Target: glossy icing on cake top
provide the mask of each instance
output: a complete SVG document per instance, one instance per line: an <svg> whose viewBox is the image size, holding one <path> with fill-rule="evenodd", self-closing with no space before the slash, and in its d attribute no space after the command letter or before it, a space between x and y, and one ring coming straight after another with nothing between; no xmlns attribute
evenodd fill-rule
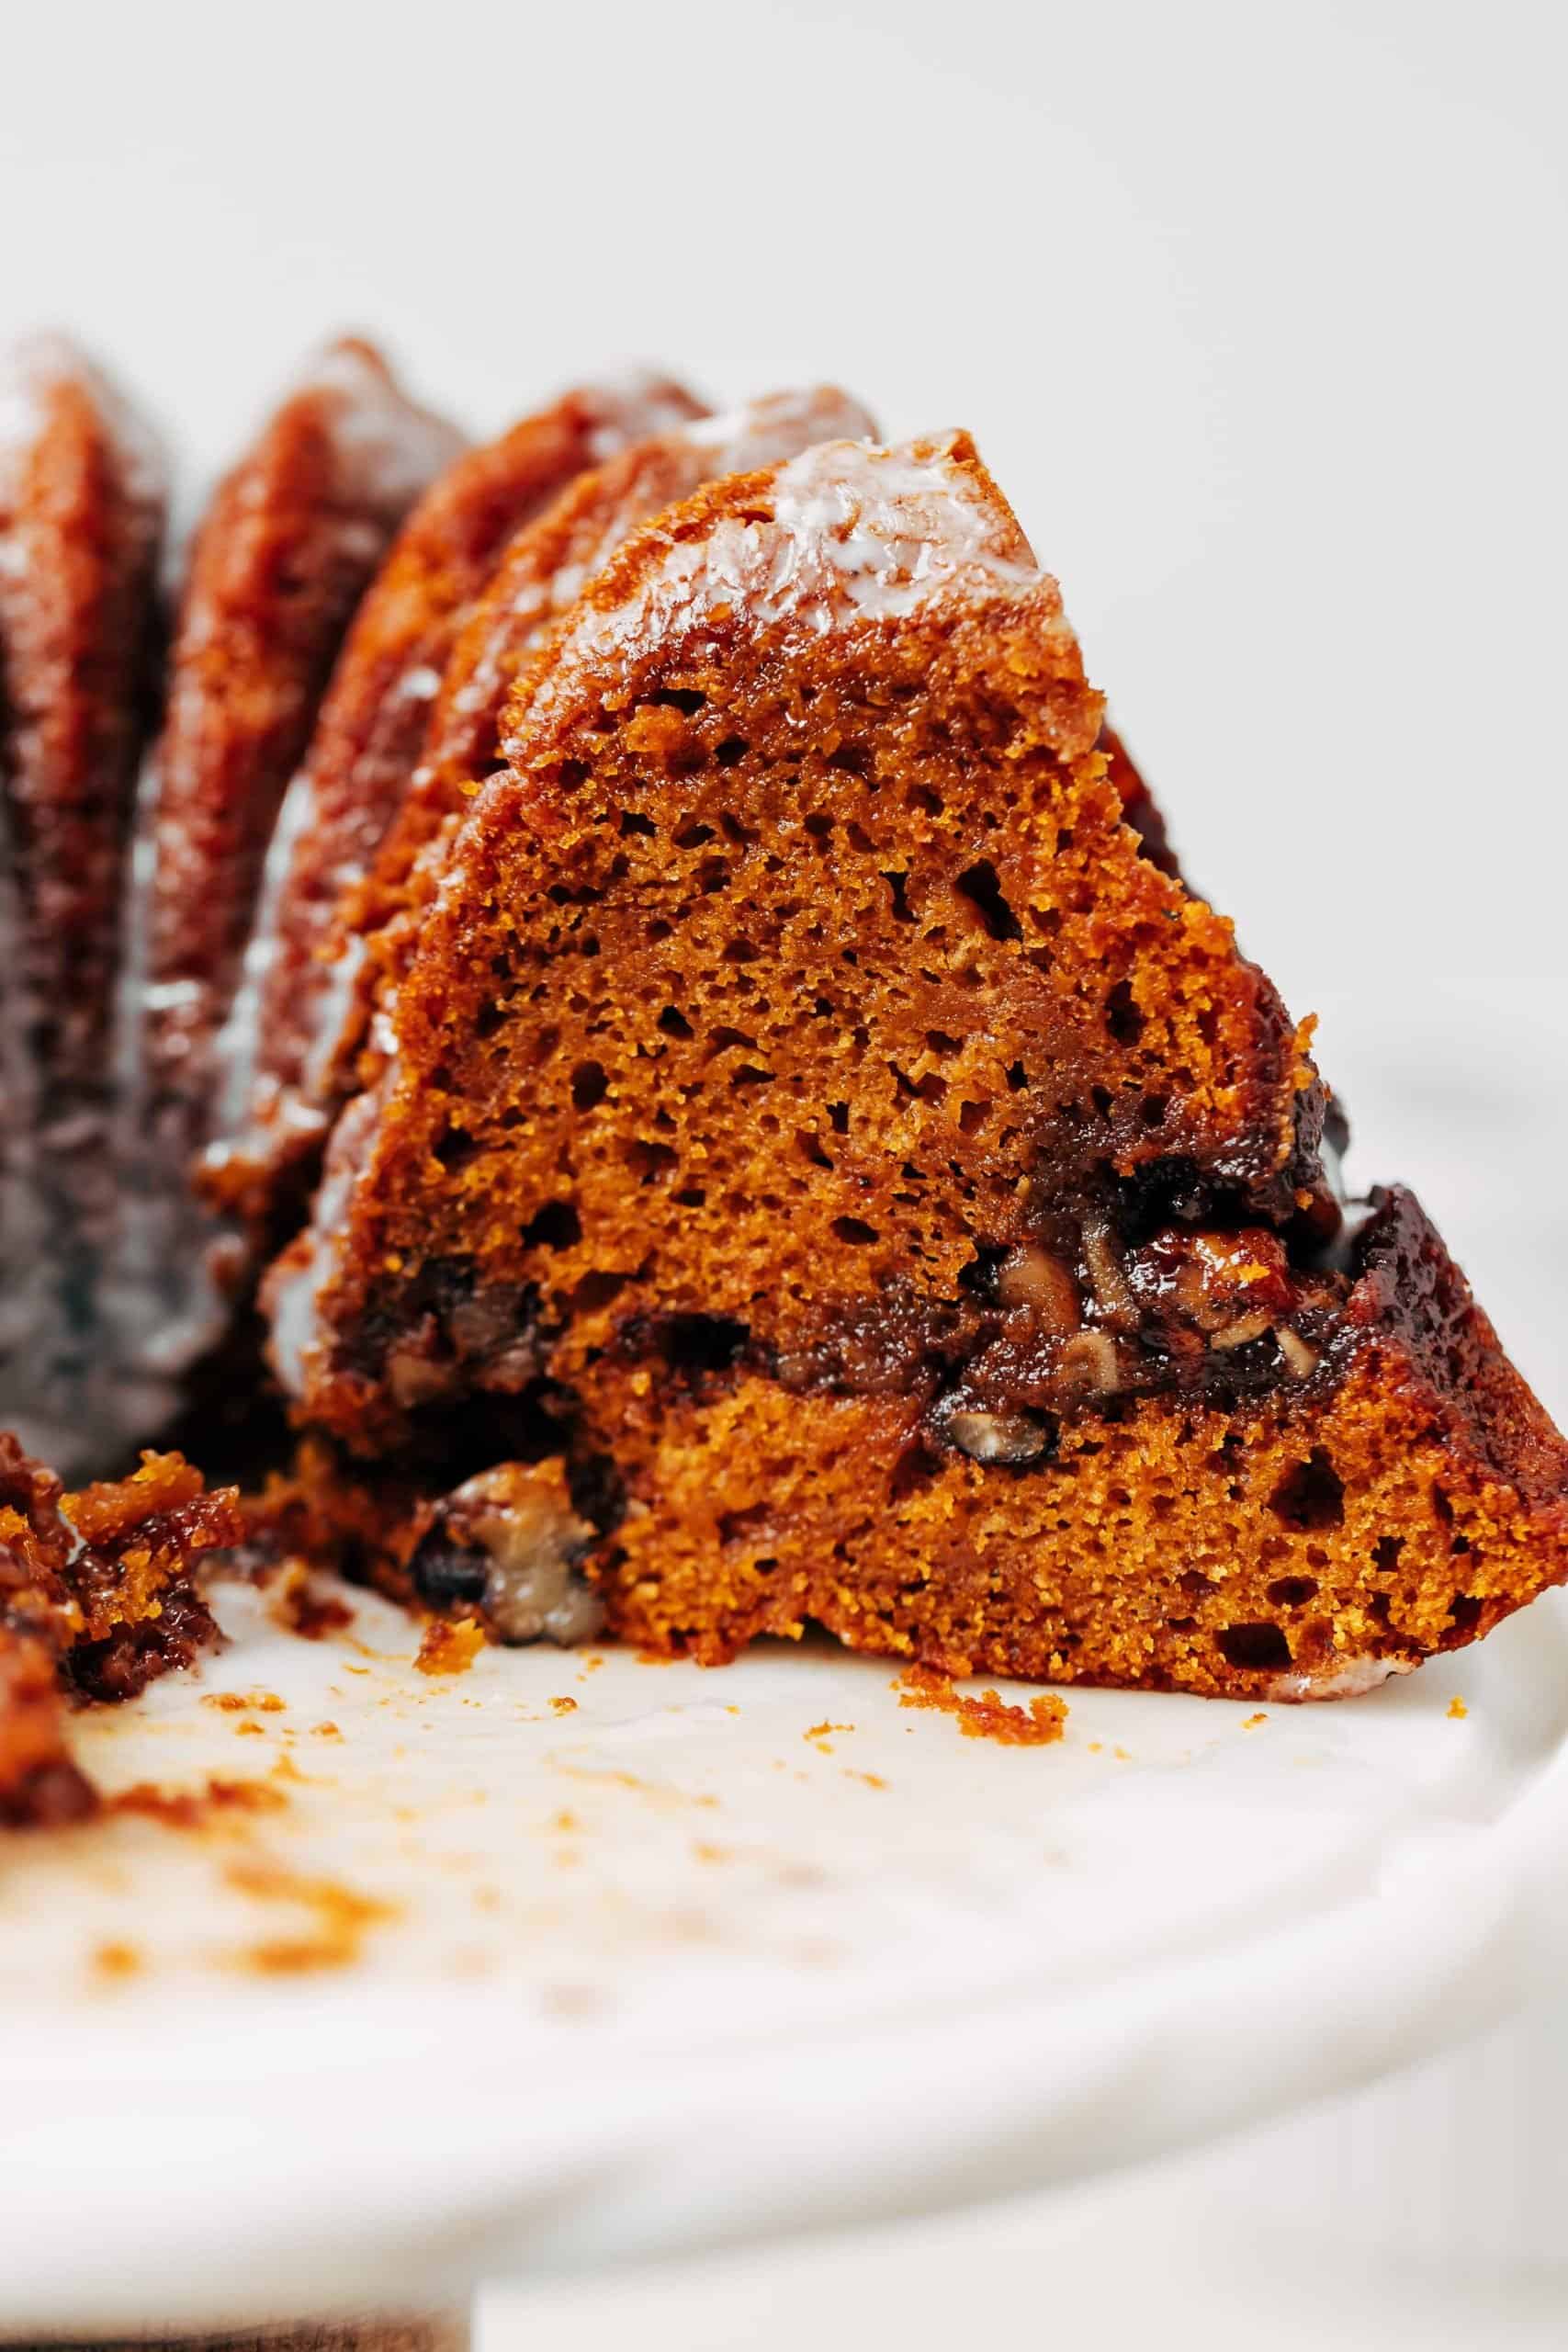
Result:
<svg viewBox="0 0 1568 2352"><path fill-rule="evenodd" d="M987 585L1024 588L1040 577L1032 551L1013 518L969 468L953 461L954 439L881 448L855 443L830 443L812 448L779 469L773 490L774 528L787 534L786 561L773 578L769 616L792 609L807 609L818 627L829 625L840 602L874 617L903 617L969 571L980 573Z"/></svg>
<svg viewBox="0 0 1568 2352"><path fill-rule="evenodd" d="M688 453L694 461L668 492L676 498L691 495L706 481L775 465L798 455L805 447L825 439L868 438L874 430L869 413L835 386L771 395L718 415L685 423L663 437L669 456ZM610 511L574 560L562 565L546 581L532 576L513 605L514 616L533 628L566 615L636 522L647 518L647 507L637 513L640 474L632 469L639 452L627 452L629 499ZM480 701L482 680L477 675L465 691Z"/></svg>
<svg viewBox="0 0 1568 2352"><path fill-rule="evenodd" d="M885 447L855 439L822 442L779 467L746 512L721 514L696 537L667 543L655 560L649 553L659 525L637 546L640 571L620 604L592 597L566 625L555 662L513 712L513 726L539 719L604 660L634 660L671 638L742 613L754 628L793 622L820 635L858 622L903 619L939 597L1028 593L1044 580L1012 512L976 460L967 435L955 433ZM1070 634L1061 617L1043 625Z"/></svg>

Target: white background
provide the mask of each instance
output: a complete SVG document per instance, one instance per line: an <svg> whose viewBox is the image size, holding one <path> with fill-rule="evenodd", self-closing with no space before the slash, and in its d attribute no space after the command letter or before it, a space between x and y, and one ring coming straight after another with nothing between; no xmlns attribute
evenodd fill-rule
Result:
<svg viewBox="0 0 1568 2352"><path fill-rule="evenodd" d="M1497 1018L1568 965L1561 684L1568 630L1563 11L1548 1L1434 6L908 0L901 6L474 5L13 6L0 4L0 335L44 322L78 330L159 413L197 479L222 461L306 345L343 324L383 336L419 386L478 427L497 426L551 389L630 357L665 361L716 398L834 376L900 431L968 424L1066 592L1090 661L1165 806L1191 873L1230 911L1299 1012L1328 996L1327 1069L1368 993L1413 1005L1435 977L1502 980ZM1531 2260L1506 2284L1378 2274L1323 2244L1312 2277L1256 2280L1257 2252L1223 2237L1238 2175L1199 2161L1060 2232L1024 2213L814 2272L797 2260L601 2302L490 2306L488 2342L713 2344L855 2343L883 2322L914 2352L983 2325L1028 2342L1101 2311L1100 2342L1224 2342L1247 2282L1309 2343L1519 2342L1527 2308L1562 2311L1545 2245L1483 2247ZM1480 2177L1562 2160L1525 2093L1552 2075L1514 2053L1506 2093L1479 2063L1386 2124L1386 2147L1482 2148ZM1461 1252L1485 1269L1485 1199L1507 1197L1500 1122L1426 1055L1415 1106L1361 1104L1363 1139L1461 1128L1472 1148L1445 1163ZM1342 2120L1260 2157L1337 2230L1331 2188L1373 2126ZM1517 1289L1504 1323L1546 1385L1562 1347ZM1458 2152L1443 2193L1456 2211L1470 2192Z"/></svg>
<svg viewBox="0 0 1568 2352"><path fill-rule="evenodd" d="M667 360L716 396L836 376L900 431L968 424L1066 592L1091 663L1165 802L1190 866L1303 1012L1328 979L1416 987L1424 973L1534 976L1568 969L1560 881L1568 839L1559 688L1568 622L1562 10L1550 0L1277 6L1277 0L982 0L486 6L471 1L104 6L0 5L0 331L54 319L76 326L120 367L200 468L221 461L306 345L345 322L384 335L419 383L476 425L498 425L541 392L628 356Z"/></svg>

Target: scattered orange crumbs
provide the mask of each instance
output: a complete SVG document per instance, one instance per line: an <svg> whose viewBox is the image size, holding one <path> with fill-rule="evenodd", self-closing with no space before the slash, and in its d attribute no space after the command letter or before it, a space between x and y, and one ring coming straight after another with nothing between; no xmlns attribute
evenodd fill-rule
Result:
<svg viewBox="0 0 1568 2352"><path fill-rule="evenodd" d="M265 1974L293 1974L348 1965L356 1959L368 1928L397 1917L395 1905L328 1880L305 1877L276 1865L235 1863L224 1873L231 1886L258 1900L293 1904L309 1914L314 1923L311 1930L298 1936L267 1939L244 1948L235 1956L239 1963Z"/></svg>
<svg viewBox="0 0 1568 2352"><path fill-rule="evenodd" d="M107 1982L122 1981L140 1973L143 1965L143 1957L136 1946L121 1941L106 1941L98 1946L93 1954L92 1966L96 1975Z"/></svg>
<svg viewBox="0 0 1568 2352"><path fill-rule="evenodd" d="M195 1829L220 1815L249 1812L276 1812L287 1806L288 1799L266 1781L212 1778L197 1790L170 1790L150 1781L136 1782L107 1799L107 1810L152 1819L171 1828Z"/></svg>
<svg viewBox="0 0 1568 2352"><path fill-rule="evenodd" d="M1067 1712L1066 1703L1055 1693L1043 1693L1031 1700L1025 1707L1004 1702L996 1690L988 1689L974 1699L955 1692L950 1678L930 1668L910 1665L894 1682L901 1706L934 1709L954 1716L964 1736L990 1738L1003 1745L1033 1746L1052 1744L1063 1738Z"/></svg>
<svg viewBox="0 0 1568 2352"><path fill-rule="evenodd" d="M353 1609L336 1593L321 1589L304 1561L290 1560L272 1588L271 1611L277 1623L305 1639L318 1642L333 1632L347 1628L355 1623Z"/></svg>
<svg viewBox="0 0 1568 2352"><path fill-rule="evenodd" d="M483 1629L472 1620L449 1621L437 1619L427 1624L413 1665L425 1675L450 1675L468 1671L485 1643Z"/></svg>

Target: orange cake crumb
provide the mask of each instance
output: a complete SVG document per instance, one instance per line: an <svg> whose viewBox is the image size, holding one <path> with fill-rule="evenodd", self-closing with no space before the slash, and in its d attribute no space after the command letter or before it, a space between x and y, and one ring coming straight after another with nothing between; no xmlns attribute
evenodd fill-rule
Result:
<svg viewBox="0 0 1568 2352"><path fill-rule="evenodd" d="M92 1964L95 1974L106 1982L123 1981L141 1973L145 1963L139 1947L126 1941L109 1940L99 1944L94 1951Z"/></svg>
<svg viewBox="0 0 1568 2352"><path fill-rule="evenodd" d="M454 1675L468 1671L485 1645L484 1630L472 1620L433 1620L426 1625L414 1663L418 1670L426 1675Z"/></svg>
<svg viewBox="0 0 1568 2352"><path fill-rule="evenodd" d="M902 1706L937 1709L955 1717L964 1736L990 1738L1002 1745L1031 1746L1052 1744L1062 1739L1067 1714L1066 1703L1054 1693L1041 1693L1022 1706L1003 1702L996 1689L988 1689L974 1698L954 1691L951 1679L935 1670L917 1666L909 1668L894 1682Z"/></svg>
<svg viewBox="0 0 1568 2352"><path fill-rule="evenodd" d="M195 1790L172 1790L150 1781L133 1783L106 1801L109 1812L142 1816L172 1828L196 1829L221 1816L238 1814L276 1812L284 1808L288 1799L268 1781L251 1779L236 1781L214 1775Z"/></svg>
<svg viewBox="0 0 1568 2352"><path fill-rule="evenodd" d="M272 1863L235 1862L224 1873L230 1885L259 1901L293 1905L305 1912L314 1922L309 1933L262 1939L243 1948L234 1957L238 1964L264 1974L294 1974L345 1967L357 1959L368 1930L397 1918L399 1906L327 1879L306 1876Z"/></svg>

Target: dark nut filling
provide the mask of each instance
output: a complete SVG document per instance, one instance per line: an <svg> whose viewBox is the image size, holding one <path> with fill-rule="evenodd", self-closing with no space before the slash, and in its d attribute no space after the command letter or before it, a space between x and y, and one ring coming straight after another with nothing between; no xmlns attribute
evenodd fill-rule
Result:
<svg viewBox="0 0 1568 2352"><path fill-rule="evenodd" d="M1009 1252L996 1274L996 1296L1003 1307L1029 1309L1044 1328L1065 1337L1077 1332L1082 1320L1077 1284L1070 1268L1061 1259L1037 1244L1022 1244Z"/></svg>
<svg viewBox="0 0 1568 2352"><path fill-rule="evenodd" d="M1052 1436L1048 1427L1029 1412L961 1410L946 1415L942 1427L949 1442L971 1458L984 1464L1021 1464L1038 1459L1045 1451Z"/></svg>
<svg viewBox="0 0 1568 2352"><path fill-rule="evenodd" d="M502 1463L468 1479L447 1497L412 1562L412 1577L422 1596L436 1607L478 1607L502 1643L520 1645L546 1639L566 1647L593 1638L604 1627L604 1606L578 1566L596 1539L594 1529L572 1511L558 1465Z"/></svg>

